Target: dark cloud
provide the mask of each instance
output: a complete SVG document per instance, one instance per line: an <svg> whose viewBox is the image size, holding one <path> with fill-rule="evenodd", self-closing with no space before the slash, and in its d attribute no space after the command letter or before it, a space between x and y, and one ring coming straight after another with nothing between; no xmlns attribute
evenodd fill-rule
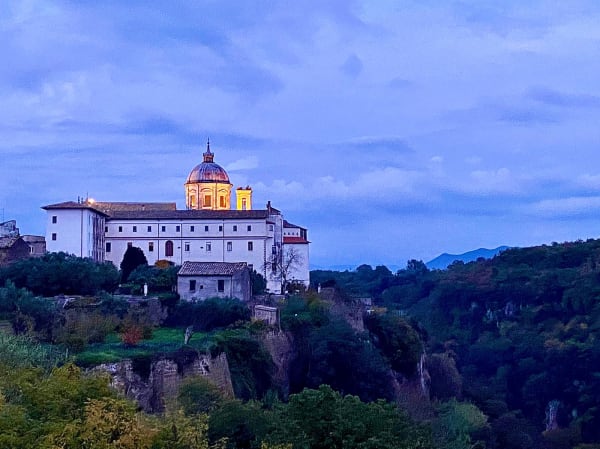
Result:
<svg viewBox="0 0 600 449"><path fill-rule="evenodd" d="M584 94L579 94L567 93L543 87L534 87L528 90L526 97L542 104L564 108L600 108L600 95Z"/></svg>

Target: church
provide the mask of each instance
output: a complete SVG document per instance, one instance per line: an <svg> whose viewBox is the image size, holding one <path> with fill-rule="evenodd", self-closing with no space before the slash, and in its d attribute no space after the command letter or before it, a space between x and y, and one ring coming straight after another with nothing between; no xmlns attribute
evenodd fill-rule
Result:
<svg viewBox="0 0 600 449"><path fill-rule="evenodd" d="M62 251L82 257L88 257L98 261L110 261L118 267L128 247L135 246L143 250L149 264L163 259L180 266L185 262L214 262L245 263L266 278L268 291L279 293L284 283L295 282L309 285L309 245L306 228L288 222L280 211L267 202L265 209L254 209L252 201L252 190L249 186L239 187L232 192L233 186L226 171L214 161L214 155L208 142L202 163L192 169L185 183L185 210L178 210L175 203L161 203L103 202L90 199L65 202L43 206L47 213L46 239L48 252Z"/></svg>

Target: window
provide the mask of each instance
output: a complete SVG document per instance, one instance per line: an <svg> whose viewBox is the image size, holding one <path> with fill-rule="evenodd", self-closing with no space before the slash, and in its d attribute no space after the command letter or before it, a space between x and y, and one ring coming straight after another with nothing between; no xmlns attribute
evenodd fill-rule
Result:
<svg viewBox="0 0 600 449"><path fill-rule="evenodd" d="M166 232L166 226L161 226L161 232Z"/></svg>
<svg viewBox="0 0 600 449"><path fill-rule="evenodd" d="M137 232L137 226L133 226L133 228L132 232L135 232L133 233Z"/></svg>
<svg viewBox="0 0 600 449"><path fill-rule="evenodd" d="M247 226L247 230L249 233L252 229L252 226L250 225Z"/></svg>
<svg viewBox="0 0 600 449"><path fill-rule="evenodd" d="M274 244L272 247L272 254L277 254L277 248Z"/></svg>
<svg viewBox="0 0 600 449"><path fill-rule="evenodd" d="M178 224L176 227L176 232L180 232L180 227Z"/></svg>
<svg viewBox="0 0 600 449"><path fill-rule="evenodd" d="M30 254L34 254L34 247L32 246L30 246L29 250Z"/></svg>
<svg viewBox="0 0 600 449"><path fill-rule="evenodd" d="M253 269L253 264L248 264L248 267L251 272Z"/></svg>
<svg viewBox="0 0 600 449"><path fill-rule="evenodd" d="M123 227L121 226L118 227L118 232L122 232L123 231Z"/></svg>
<svg viewBox="0 0 600 449"><path fill-rule="evenodd" d="M204 228L205 232L208 232L209 231L209 227L207 224Z"/></svg>
<svg viewBox="0 0 600 449"><path fill-rule="evenodd" d="M247 208L247 202L246 198L243 198L242 201L242 210L246 210Z"/></svg>
<svg viewBox="0 0 600 449"><path fill-rule="evenodd" d="M105 233L108 233L108 226L105 226Z"/></svg>
<svg viewBox="0 0 600 449"><path fill-rule="evenodd" d="M52 216L52 223L55 224L57 223L57 216Z"/></svg>
<svg viewBox="0 0 600 449"><path fill-rule="evenodd" d="M218 280L218 292L224 292L225 282L224 280Z"/></svg>
<svg viewBox="0 0 600 449"><path fill-rule="evenodd" d="M206 245L206 252L211 252L212 247L211 242L207 242Z"/></svg>
<svg viewBox="0 0 600 449"><path fill-rule="evenodd" d="M195 232L195 226L190 226L190 232Z"/></svg>
<svg viewBox="0 0 600 449"><path fill-rule="evenodd" d="M58 240L57 239L57 235L56 233L52 233L51 239L54 241Z"/></svg>
<svg viewBox="0 0 600 449"><path fill-rule="evenodd" d="M221 232L223 231L223 227L221 224L218 229L220 233Z"/></svg>
<svg viewBox="0 0 600 449"><path fill-rule="evenodd" d="M154 250L154 242L149 242L148 245L148 250L149 252L153 252Z"/></svg>
<svg viewBox="0 0 600 449"><path fill-rule="evenodd" d="M232 251L232 242L227 242L227 251Z"/></svg>
<svg viewBox="0 0 600 449"><path fill-rule="evenodd" d="M220 199L220 207L225 208L226 206L226 200L224 196L220 196L219 201Z"/></svg>
<svg viewBox="0 0 600 449"><path fill-rule="evenodd" d="M274 227L271 223L269 226L269 231L273 231L274 229Z"/></svg>
<svg viewBox="0 0 600 449"><path fill-rule="evenodd" d="M205 195L204 198L203 207L211 207L212 201L211 195Z"/></svg>
<svg viewBox="0 0 600 449"><path fill-rule="evenodd" d="M131 248L133 245L133 243L131 242L127 242L127 248Z"/></svg>
<svg viewBox="0 0 600 449"><path fill-rule="evenodd" d="M152 226L147 226L147 232L152 232Z"/></svg>
<svg viewBox="0 0 600 449"><path fill-rule="evenodd" d="M253 242L248 242L248 251L253 251Z"/></svg>
<svg viewBox="0 0 600 449"><path fill-rule="evenodd" d="M106 242L106 252L111 252L112 247L111 242Z"/></svg>
<svg viewBox="0 0 600 449"><path fill-rule="evenodd" d="M238 228L237 230L237 225L233 225L233 232L237 232Z"/></svg>
<svg viewBox="0 0 600 449"><path fill-rule="evenodd" d="M187 241L184 245L184 250L187 252L191 251L190 250L190 243L188 242Z"/></svg>
<svg viewBox="0 0 600 449"><path fill-rule="evenodd" d="M170 241L166 241L165 246L165 256L168 257L172 257L173 255L173 242L169 240Z"/></svg>
<svg viewBox="0 0 600 449"><path fill-rule="evenodd" d="M196 280L190 280L189 283L189 291L195 291L196 289Z"/></svg>

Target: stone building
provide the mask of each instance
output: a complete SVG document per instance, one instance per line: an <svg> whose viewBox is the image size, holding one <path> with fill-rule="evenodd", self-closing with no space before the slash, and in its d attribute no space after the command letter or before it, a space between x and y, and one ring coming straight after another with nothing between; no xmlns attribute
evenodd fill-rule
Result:
<svg viewBox="0 0 600 449"><path fill-rule="evenodd" d="M182 299L190 301L202 301L209 298L218 297L224 297L235 298L245 301L249 301L252 293L249 269L246 263L240 262L236 263L216 262L193 262L185 261L178 273L177 291Z"/></svg>
<svg viewBox="0 0 600 449"><path fill-rule="evenodd" d="M309 284L309 243L306 229L286 221L282 213L268 202L264 209L253 209L252 190L249 186L233 189L227 172L214 161L214 155L208 144L202 162L192 169L184 184L186 210L178 210L175 203L98 202L90 199L53 204L42 207L47 211L46 245L49 252L62 251L100 261L108 260L119 267L128 246L141 247L150 265L161 259L182 266L186 261L199 262L246 263L248 267L263 275L271 292L280 292L284 281ZM284 262L290 255L295 259L291 265ZM282 267L290 267L283 274ZM235 192L235 201L230 197Z"/></svg>
<svg viewBox="0 0 600 449"><path fill-rule="evenodd" d="M28 258L30 254L30 246L19 236L13 236L11 237L0 237L0 266L5 266L18 260Z"/></svg>

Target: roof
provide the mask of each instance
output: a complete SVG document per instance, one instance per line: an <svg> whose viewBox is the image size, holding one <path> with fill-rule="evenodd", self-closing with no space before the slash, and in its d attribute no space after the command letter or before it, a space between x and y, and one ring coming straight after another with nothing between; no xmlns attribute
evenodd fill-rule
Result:
<svg viewBox="0 0 600 449"><path fill-rule="evenodd" d="M306 244L310 243L309 241L302 237L294 236L284 236L283 239L283 243L286 244Z"/></svg>
<svg viewBox="0 0 600 449"><path fill-rule="evenodd" d="M230 276L247 268L247 264L244 262L229 263L225 262L195 262L185 261L178 272L178 276L188 276L192 275L199 276Z"/></svg>
<svg viewBox="0 0 600 449"><path fill-rule="evenodd" d="M133 211L156 210L176 210L176 202L150 202L152 203L144 202L98 202L91 203L93 207L109 214L114 211Z"/></svg>
<svg viewBox="0 0 600 449"><path fill-rule="evenodd" d="M45 206L42 207L42 209L47 210L63 210L67 209L78 210L85 209L93 211L105 216L109 216L107 214L93 207L88 203L82 203L71 201L66 202L58 203Z"/></svg>
<svg viewBox="0 0 600 449"><path fill-rule="evenodd" d="M12 247L17 241L21 239L22 238L18 236L15 236L11 237L1 237L0 240L0 249L6 249Z"/></svg>
<svg viewBox="0 0 600 449"><path fill-rule="evenodd" d="M181 220L192 219L268 219L268 210L145 210L143 211L111 211L108 220L124 220L133 219L142 220L171 219Z"/></svg>
<svg viewBox="0 0 600 449"><path fill-rule="evenodd" d="M186 181L186 184L203 183L224 183L229 184L230 182L227 172L219 165L214 162L214 154L210 150L210 142L207 142L207 151L203 155L203 162L192 169Z"/></svg>
<svg viewBox="0 0 600 449"><path fill-rule="evenodd" d="M305 228L291 223L286 220L284 220L283 223L283 227L286 228L290 228L307 229Z"/></svg>

